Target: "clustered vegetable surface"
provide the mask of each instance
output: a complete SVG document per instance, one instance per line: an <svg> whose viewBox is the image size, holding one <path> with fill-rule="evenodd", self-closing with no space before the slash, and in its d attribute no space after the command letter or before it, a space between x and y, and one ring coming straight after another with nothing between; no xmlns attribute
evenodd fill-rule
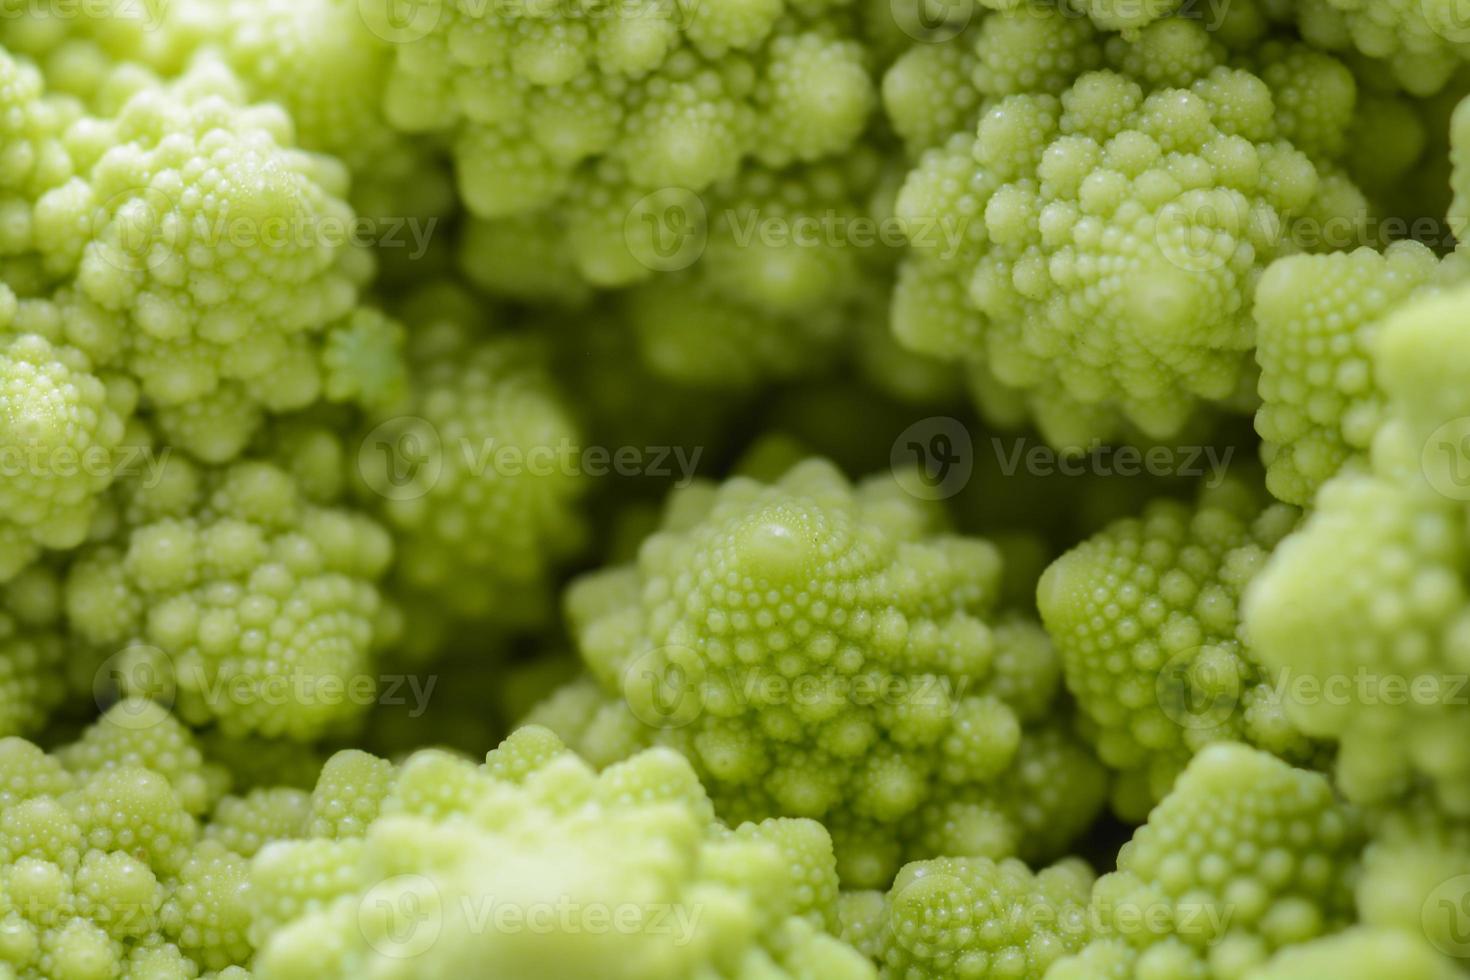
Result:
<svg viewBox="0 0 1470 980"><path fill-rule="evenodd" d="M581 980L1452 980L1470 975L1470 247L1470 22L1451 0L228 0L0 1L0 980Z"/></svg>

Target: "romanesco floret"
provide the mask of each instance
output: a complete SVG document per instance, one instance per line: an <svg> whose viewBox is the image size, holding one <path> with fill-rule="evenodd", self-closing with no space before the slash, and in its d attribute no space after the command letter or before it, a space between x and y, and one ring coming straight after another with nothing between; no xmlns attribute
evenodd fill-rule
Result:
<svg viewBox="0 0 1470 980"><path fill-rule="evenodd" d="M998 635L990 623L1000 578L999 554L991 544L946 533L941 512L909 497L887 476L852 486L827 462L812 460L793 469L773 485L737 477L718 487L700 483L672 496L661 530L643 542L636 564L597 573L575 583L567 599L569 618L591 676L536 716L564 731L591 760L606 763L652 743L674 746L693 761L722 815L735 821L785 815L821 818L833 834L844 883L860 887L885 886L903 861L942 854L1045 857L1089 822L1104 790L1097 766L1046 708L1057 685L1053 652L1023 631ZM997 648L1002 638L1023 645L1030 657L1009 657Z"/></svg>
<svg viewBox="0 0 1470 980"><path fill-rule="evenodd" d="M842 898L843 936L879 963L881 976L895 980L945 980L956 977L979 980L1004 977L1019 980L1042 980L1052 962L1077 951L1091 937L1087 910L1094 874L1085 863L1072 857L1034 874L1018 859L991 860L977 857L936 859L906 864L885 896L869 892L848 892Z"/></svg>
<svg viewBox="0 0 1470 980"><path fill-rule="evenodd" d="M1284 705L1289 717L1308 733L1337 740L1337 783L1351 799L1387 803L1425 780L1441 804L1457 815L1470 815L1470 723L1462 691L1466 665L1466 625L1470 604L1463 581L1467 560L1464 543L1463 419L1470 415L1465 375L1466 292L1463 287L1408 303L1391 316L1378 333L1373 367L1388 401L1387 416L1373 447L1372 472L1348 472L1324 485L1303 528L1283 542L1252 588L1245 607L1246 624L1262 664L1297 679Z"/></svg>
<svg viewBox="0 0 1470 980"><path fill-rule="evenodd" d="M1354 50L1385 63L1399 83L1418 97L1432 95L1448 83L1456 71L1470 55L1470 22L1453 0L1380 0L1371 4L1353 0L1304 0L1277 8L1292 13L1306 41L1326 50Z"/></svg>
<svg viewBox="0 0 1470 980"><path fill-rule="evenodd" d="M543 350L526 338L483 332L481 316L470 317L475 299L455 289L430 288L412 298L403 314L410 327L407 397L369 420L377 423L360 444L356 465L360 484L395 536L397 557L393 580L410 595L424 599L436 613L518 629L544 622L552 611L551 586L553 572L582 546L585 531L578 503L591 482L580 464L581 436L558 387L550 379Z"/></svg>
<svg viewBox="0 0 1470 980"><path fill-rule="evenodd" d="M1059 961L1046 976L1050 980L1130 976L1155 980L1230 980L1242 977L1277 950L1337 931L1350 922L1356 854L1362 843L1359 816L1336 799L1324 775L1293 768L1272 755L1235 743L1221 743L1202 750L1119 854L1117 871L1101 877L1093 888L1089 915L1100 936L1076 956Z"/></svg>
<svg viewBox="0 0 1470 980"><path fill-rule="evenodd" d="M1193 754L1211 742L1244 739L1290 758L1310 757L1311 746L1285 718L1273 677L1263 670L1241 628L1240 601L1245 588L1258 575L1275 545L1296 525L1296 511L1282 504L1267 505L1258 489L1236 476L1216 488L1203 490L1195 507L1171 499L1152 502L1140 517L1119 520L1061 557L1044 573L1037 592L1042 620L1059 649L1067 686L1090 721L1100 759L1123 774L1114 790L1114 806L1124 816L1139 820L1164 795Z"/></svg>
<svg viewBox="0 0 1470 980"><path fill-rule="evenodd" d="M118 380L110 385L92 373L90 361L76 349L55 346L37 334L6 335L0 327L0 582L13 576L46 549L70 549L83 543L100 495L106 490L123 461L120 448L136 396L129 384Z"/></svg>
<svg viewBox="0 0 1470 980"><path fill-rule="evenodd" d="M1349 70L1329 57L1276 41L1259 49L1247 68L1226 66L1226 54L1196 22L1170 18L1146 27L1133 42L1115 39L1106 45L1106 69L1079 74L1058 94L1043 74L1023 89L990 91L977 133L961 133L922 157L900 193L896 212L911 231L911 256L898 284L893 328L910 347L975 364L987 384L1016 392L1051 442L1068 446L1115 434L1127 423L1156 438L1176 434L1202 402L1240 403L1252 343L1251 296L1260 271L1273 256L1298 249L1291 237L1296 218L1343 219L1355 230L1366 217L1366 201L1334 169L1353 117L1355 86ZM912 232L941 217L964 223L964 247L942 251ZM1051 31L1039 11L1028 10L1016 29L1029 34Z"/></svg>
<svg viewBox="0 0 1470 980"><path fill-rule="evenodd" d="M199 820L221 779L210 770L189 734L158 705L145 701L122 701L95 723L80 741L52 755L19 738L0 739L0 949L0 974L25 980L83 980L100 977L188 977L247 963L252 951L245 934L249 914L242 891L249 866L245 856L202 838Z"/></svg>
<svg viewBox="0 0 1470 980"><path fill-rule="evenodd" d="M901 242L893 227L870 212L884 178L882 159L869 147L857 147L842 160L778 170L754 164L698 195L681 190L652 195L623 186L610 167L600 168L587 192L547 215L472 222L460 250L460 263L472 280L501 296L583 303L581 280L603 286L632 286L614 301L646 364L661 378L705 389L737 389L796 376L812 375L831 365L856 320L873 304L871 276L890 266ZM548 250L560 258L544 262Z"/></svg>
<svg viewBox="0 0 1470 980"><path fill-rule="evenodd" d="M1262 407L1257 411L1256 426L1262 437L1268 487L1277 498L1298 505L1310 504L1318 488L1349 461L1365 457L1384 415L1384 398L1375 380L1371 358L1374 340L1384 318L1417 293L1464 275L1459 257L1440 264L1426 245L1404 240L1379 253L1369 247L1323 255L1297 255L1277 260L1265 273L1256 294L1255 313Z"/></svg>
<svg viewBox="0 0 1470 980"><path fill-rule="evenodd" d="M574 3L482 5L436 3L422 13L427 28L397 45L385 103L391 121L408 132L452 131L460 191L468 210L482 217L504 216L549 207L587 181L581 165L603 158L617 166L627 184L646 192L674 186L696 191L735 174L745 156L776 167L842 152L861 134L875 100L862 46L852 39L840 4L790 5L771 0L742 4L688 4L672 0L633 0L588 14Z"/></svg>
<svg viewBox="0 0 1470 980"><path fill-rule="evenodd" d="M71 631L92 648L122 658L117 672L122 691L175 699L181 715L196 725L214 721L231 734L259 733L309 740L352 720L371 701L373 653L385 636L384 605L375 584L388 565L393 551L387 533L365 515L310 503L287 472L265 461L243 461L222 469L201 470L175 457L156 486L138 486L124 510L124 526L112 540L85 549L68 572L65 601Z"/></svg>
<svg viewBox="0 0 1470 980"><path fill-rule="evenodd" d="M52 569L36 564L0 587L0 736L33 735L43 727L51 712L59 706L68 693L64 663L67 647L60 628L61 600L60 584Z"/></svg>
<svg viewBox="0 0 1470 980"><path fill-rule="evenodd" d="M371 272L372 255L350 243L353 213L343 199L348 179L340 162L295 149L292 121L276 106L245 106L237 80L214 59L201 58L185 77L165 85L145 86L110 118L78 120L69 136L80 175L46 194L36 205L35 245L57 275L74 275L80 317L117 318L108 335L93 341L110 345L152 402L164 408L231 396L276 412L304 407L317 398L321 384L311 338L355 306L358 287Z"/></svg>
<svg viewBox="0 0 1470 980"><path fill-rule="evenodd" d="M436 750L415 754L400 766L378 816L356 837L270 844L255 858L249 897L263 946L253 968L259 978L381 976L452 977L595 976L677 980L694 976L872 977L871 965L828 932L836 927L837 880L829 838L814 821L781 819L729 829L715 822L710 804L687 761L665 749L650 750L597 775L545 730L528 726L490 753L482 766Z"/></svg>

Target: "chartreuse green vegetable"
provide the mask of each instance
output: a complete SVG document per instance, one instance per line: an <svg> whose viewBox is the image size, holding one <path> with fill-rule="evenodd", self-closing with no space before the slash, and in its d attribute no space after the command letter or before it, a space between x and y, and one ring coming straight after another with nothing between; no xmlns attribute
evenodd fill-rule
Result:
<svg viewBox="0 0 1470 980"><path fill-rule="evenodd" d="M253 934L261 944L254 975L262 978L383 976L454 977L602 976L636 978L727 976L866 978L874 971L864 957L826 932L835 925L837 881L829 837L811 820L775 819L730 829L715 821L710 804L688 762L667 749L652 749L597 774L543 728L523 727L480 764L433 751L415 754L396 767L362 756L339 755L328 765L359 786L369 770L383 793L348 801L323 781L312 799L356 815L310 840L267 843L253 864L247 901L255 913Z"/></svg>
<svg viewBox="0 0 1470 980"><path fill-rule="evenodd" d="M1084 862L1071 858L1033 874L1021 861L1011 858L996 862L984 857L934 859L911 863L902 869L888 893L848 892L842 898L843 935L878 961L884 976L914 978L1043 976L1052 962L1077 951L1092 935L1086 908L1095 876Z"/></svg>
<svg viewBox="0 0 1470 980"><path fill-rule="evenodd" d="M994 545L946 532L940 512L905 495L889 476L852 486L829 463L802 462L772 485L738 477L718 487L698 483L671 498L661 529L643 542L635 564L592 574L571 586L567 611L589 674L532 716L562 732L591 760L605 764L653 743L675 747L693 761L720 813L733 821L788 815L821 819L832 833L843 883L863 888L885 884L904 860L945 854L1040 858L1060 851L1090 821L1103 793L1103 777L1095 761L1051 709L1058 682L1055 655L1035 625L995 616L1001 561Z"/></svg>
<svg viewBox="0 0 1470 980"><path fill-rule="evenodd" d="M389 534L362 513L313 503L286 470L260 459L216 469L199 468L180 458L172 461L157 486L120 484L117 531L107 539L83 550L68 572L64 593L68 621L78 640L97 652L97 664L117 657L116 677L124 692L176 700L180 715L196 724L217 723L228 733L282 735L308 741L350 721L368 703L359 692L374 689L373 652L391 637L391 617L376 584L392 558Z"/></svg>
<svg viewBox="0 0 1470 980"><path fill-rule="evenodd" d="M1296 769L1266 753L1237 744L1218 744L1202 750L1118 856L1118 870L1100 878L1092 889L1090 914L1097 934L1080 953L1056 963L1046 974L1048 980L1113 977L1185 978L1245 976L1277 950L1333 932L1350 920L1356 855L1362 844L1361 818L1338 800L1325 776Z"/></svg>
<svg viewBox="0 0 1470 980"><path fill-rule="evenodd" d="M1470 962L1470 297L1463 245L1470 208L1470 19L1455 0L178 0L0 1L0 980L626 977L630 980L1451 980Z"/></svg>
<svg viewBox="0 0 1470 980"><path fill-rule="evenodd" d="M1278 692L1242 632L1239 609L1242 593L1261 570L1272 549L1296 525L1297 513L1282 504L1269 505L1245 479L1231 478L1216 488L1203 490L1195 507L1179 501L1155 501L1138 517L1118 521L1056 560L1043 575L1036 593L1042 620L1058 646L1068 687L1090 723L1100 759L1123 773L1114 788L1114 807L1125 816L1140 820L1165 793L1194 753L1210 743L1225 740L1250 741L1289 759L1308 761L1313 747L1285 716Z"/></svg>
<svg viewBox="0 0 1470 980"><path fill-rule="evenodd" d="M1304 731L1338 741L1337 779L1348 796L1367 802L1390 803L1424 780L1451 814L1470 816L1470 714L1463 705L1468 599L1462 582L1466 564L1462 528L1466 515L1461 448L1470 407L1466 394L1465 325L1470 297L1462 287L1404 305L1389 317L1376 338L1373 367L1386 396L1386 418L1374 444L1371 471L1350 471L1325 484L1303 529L1283 543L1253 587L1246 606L1246 620L1262 661L1274 670L1294 673L1319 686L1324 696L1292 697L1284 704L1289 715Z"/></svg>
<svg viewBox="0 0 1470 980"><path fill-rule="evenodd" d="M1297 251L1292 229L1300 219L1355 227L1366 219L1366 202L1339 172L1354 111L1354 80L1348 69L1333 59L1293 43L1268 42L1240 64L1194 20L1157 21L1129 41L1105 41L1081 22L1026 5L1008 14L1009 28L980 30L973 79L980 98L980 122L923 153L898 196L896 212L910 230L911 256L900 273L893 328L913 348L971 364L985 388L1012 394L1056 445L1071 446L1136 428L1153 437L1174 436L1203 403L1239 404L1252 348L1251 298L1261 267L1275 255ZM901 131L923 132L927 100L900 94L887 102ZM964 247L946 249L922 230L941 217L964 222Z"/></svg>

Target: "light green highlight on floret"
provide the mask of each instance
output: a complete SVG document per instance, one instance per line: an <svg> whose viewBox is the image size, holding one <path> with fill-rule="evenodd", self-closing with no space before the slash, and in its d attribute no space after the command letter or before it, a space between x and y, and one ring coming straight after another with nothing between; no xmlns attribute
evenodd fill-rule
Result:
<svg viewBox="0 0 1470 980"><path fill-rule="evenodd" d="M729 830L714 821L710 804L687 761L665 749L650 750L597 775L543 728L522 728L478 765L438 751L415 753L400 766L379 815L355 838L268 845L252 868L250 902L266 938L254 969L261 978L324 976L502 977L541 974L640 978L730 976L868 978L873 969L858 953L826 932L836 926L837 879L829 839L819 824L803 820L773 820ZM486 927L487 913L503 924L511 913L537 928Z"/></svg>

